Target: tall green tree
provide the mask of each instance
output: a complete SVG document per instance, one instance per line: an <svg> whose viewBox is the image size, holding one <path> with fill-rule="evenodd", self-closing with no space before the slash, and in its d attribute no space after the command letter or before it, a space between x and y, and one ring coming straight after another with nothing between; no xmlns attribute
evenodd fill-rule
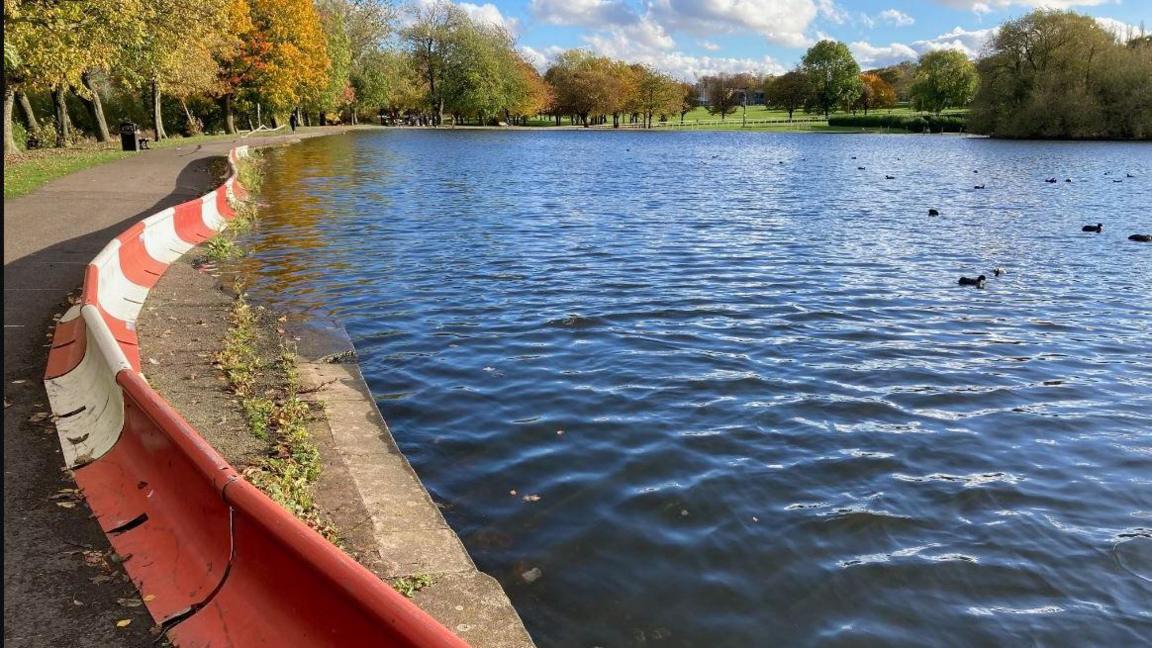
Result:
<svg viewBox="0 0 1152 648"><path fill-rule="evenodd" d="M467 20L467 16L462 9L448 0L433 0L429 3L420 3L410 6L411 23L400 33L426 85L426 100L435 124L439 125L443 120L445 108L445 97L443 91L443 84L447 73L454 40L459 33L459 27Z"/></svg>
<svg viewBox="0 0 1152 648"><path fill-rule="evenodd" d="M975 66L963 52L952 50L937 50L923 54L920 58L910 91L914 108L939 114L945 109L966 107L974 95L978 80Z"/></svg>
<svg viewBox="0 0 1152 648"><path fill-rule="evenodd" d="M859 67L847 46L841 42L829 40L822 40L811 47L802 58L801 69L808 77L812 90L808 106L814 112L821 112L827 118L832 110L841 105L850 105L862 91Z"/></svg>

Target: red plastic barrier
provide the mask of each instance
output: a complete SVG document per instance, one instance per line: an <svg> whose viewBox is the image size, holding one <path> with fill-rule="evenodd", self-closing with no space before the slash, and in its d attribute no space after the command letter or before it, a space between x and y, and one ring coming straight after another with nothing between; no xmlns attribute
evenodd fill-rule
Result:
<svg viewBox="0 0 1152 648"><path fill-rule="evenodd" d="M205 224L202 214L202 208L203 204L200 198L195 199L178 205L174 208L174 222L177 235L186 242L199 244L214 237L217 233Z"/></svg>
<svg viewBox="0 0 1152 648"><path fill-rule="evenodd" d="M218 213L226 220L231 220L236 216L235 211L232 207L228 199L227 187L222 185L215 192L215 203Z"/></svg>
<svg viewBox="0 0 1152 648"><path fill-rule="evenodd" d="M171 630L169 634L182 647L228 645L243 646L438 647L464 648L468 645L348 556L336 548L246 481L238 480L227 485L223 494L234 510L235 552L232 567L223 587L207 606Z"/></svg>
<svg viewBox="0 0 1152 648"><path fill-rule="evenodd" d="M81 299L82 304L90 304L96 307L107 324L114 338L124 352L134 370L140 371L139 340L134 323L130 324L111 315L101 305L99 299L99 268L93 265L86 267Z"/></svg>
<svg viewBox="0 0 1152 648"><path fill-rule="evenodd" d="M125 419L123 431L117 444L99 460L75 470L75 478L117 553L125 559L124 568L137 586L151 614L159 623L188 611L206 601L224 579L231 557L230 509L221 496L224 486L239 475L200 435L135 372L121 371L116 378L124 393Z"/></svg>
<svg viewBox="0 0 1152 648"><path fill-rule="evenodd" d="M54 332L44 378L46 380L54 379L70 372L76 368L83 359L87 345L87 336L83 318L78 315L72 319L59 322Z"/></svg>
<svg viewBox="0 0 1152 648"><path fill-rule="evenodd" d="M148 252L141 236L145 226L141 221L117 237L121 244L119 251L119 258L121 270L126 278L135 284L149 288L153 288L168 267L166 264L153 258Z"/></svg>
<svg viewBox="0 0 1152 648"><path fill-rule="evenodd" d="M249 192L247 190L240 182L237 175L232 184L233 193L237 200L247 200L249 196Z"/></svg>

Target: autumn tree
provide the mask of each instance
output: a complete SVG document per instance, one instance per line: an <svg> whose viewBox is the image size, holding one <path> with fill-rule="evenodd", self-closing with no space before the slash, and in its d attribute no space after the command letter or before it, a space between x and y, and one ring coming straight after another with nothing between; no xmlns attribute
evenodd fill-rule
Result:
<svg viewBox="0 0 1152 648"><path fill-rule="evenodd" d="M916 63L912 61L904 61L897 64L884 67L871 71L893 87L897 102L907 102L911 100L910 88L913 82L916 69Z"/></svg>
<svg viewBox="0 0 1152 648"><path fill-rule="evenodd" d="M532 65L521 57L516 55L515 64L516 72L520 80L522 92L516 96L508 111L512 117L518 118L522 121L531 116L550 112L556 99L552 88Z"/></svg>
<svg viewBox="0 0 1152 648"><path fill-rule="evenodd" d="M813 112L821 112L827 118L833 109L842 105L850 105L861 92L860 69L845 43L829 40L822 40L811 47L802 58L801 69L807 76L812 89L808 103L806 107Z"/></svg>
<svg viewBox="0 0 1152 648"><path fill-rule="evenodd" d="M947 108L964 107L970 102L976 89L977 77L975 66L964 53L953 50L937 50L924 54L920 58L911 91L914 107L918 109L933 112L938 114Z"/></svg>
<svg viewBox="0 0 1152 648"><path fill-rule="evenodd" d="M651 128L653 116L676 114L683 105L683 91L680 85L668 75L659 72L649 66L639 66L634 72L635 83L631 105L641 116L644 128Z"/></svg>
<svg viewBox="0 0 1152 648"><path fill-rule="evenodd" d="M876 74L872 73L865 73L860 75L861 85L861 91L856 100L850 107L853 111L862 109L866 116L869 110L883 108L890 108L896 106L896 98L894 89L886 81Z"/></svg>
<svg viewBox="0 0 1152 648"><path fill-rule="evenodd" d="M772 107L787 110L789 122L793 119L794 111L804 106L812 93L812 87L808 76L800 70L794 70L769 80L765 84L764 90L766 103Z"/></svg>
<svg viewBox="0 0 1152 648"><path fill-rule="evenodd" d="M607 114L614 101L612 87L607 83L612 62L607 58L595 56L584 50L575 49L562 52L545 74L545 79L555 91L555 115L569 114L579 118L583 126L587 127L591 125L590 116Z"/></svg>
<svg viewBox="0 0 1152 648"><path fill-rule="evenodd" d="M721 74L710 76L706 76L701 79L707 99L707 109L710 114L720 116L722 121L729 115L735 112L742 104L746 100L745 95L741 90L739 80L728 74Z"/></svg>
<svg viewBox="0 0 1152 648"><path fill-rule="evenodd" d="M679 83L680 104L678 110L681 125L683 125L686 114L695 109L698 105L698 98L699 94L696 85L685 82Z"/></svg>

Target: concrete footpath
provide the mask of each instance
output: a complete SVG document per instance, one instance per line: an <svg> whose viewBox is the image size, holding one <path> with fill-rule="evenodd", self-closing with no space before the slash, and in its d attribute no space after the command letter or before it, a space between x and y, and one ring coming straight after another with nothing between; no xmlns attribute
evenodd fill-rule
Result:
<svg viewBox="0 0 1152 648"><path fill-rule="evenodd" d="M76 502L65 489L75 488L66 473L41 380L54 316L65 311L68 294L81 286L85 265L113 238L131 224L162 209L201 195L217 185L211 166L237 144L257 145L341 132L334 127L273 136L220 140L146 152L58 179L27 196L4 202L4 645L15 648L27 646L152 646L158 637L150 630L152 623L135 590L115 565L116 557L83 503Z"/></svg>

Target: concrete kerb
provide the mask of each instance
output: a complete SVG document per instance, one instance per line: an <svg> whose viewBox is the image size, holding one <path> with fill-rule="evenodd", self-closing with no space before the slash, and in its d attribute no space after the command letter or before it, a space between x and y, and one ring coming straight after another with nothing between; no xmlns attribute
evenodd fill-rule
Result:
<svg viewBox="0 0 1152 648"><path fill-rule="evenodd" d="M535 645L499 582L477 569L457 535L453 531L396 444L359 369L359 364L300 361L298 366L305 399L322 404L335 449L371 519L377 554L386 577L430 576L432 585L415 596L418 604L476 648L527 648Z"/></svg>

